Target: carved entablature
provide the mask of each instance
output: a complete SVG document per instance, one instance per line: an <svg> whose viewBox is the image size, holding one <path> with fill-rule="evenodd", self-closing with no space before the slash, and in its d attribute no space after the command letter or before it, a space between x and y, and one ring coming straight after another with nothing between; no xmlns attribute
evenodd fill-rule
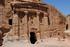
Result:
<svg viewBox="0 0 70 47"><path fill-rule="evenodd" d="M25 8L27 10L32 9L42 11L47 13L48 11L48 6L46 4L38 3L30 2L26 2L20 3L16 2L16 3L13 4L13 2L11 5L13 9L13 10L22 9L23 9L23 12Z"/></svg>

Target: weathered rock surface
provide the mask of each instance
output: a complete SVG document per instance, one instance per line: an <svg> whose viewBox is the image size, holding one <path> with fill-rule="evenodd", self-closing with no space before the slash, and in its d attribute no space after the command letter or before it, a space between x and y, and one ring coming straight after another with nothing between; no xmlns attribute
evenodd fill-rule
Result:
<svg viewBox="0 0 70 47"><path fill-rule="evenodd" d="M69 22L68 24L69 20L66 20L69 18L65 19L67 18L62 14L54 7L52 7L52 6L48 4L44 4L42 3L38 0L25 0L15 1L9 0L5 0L5 5L3 4L0 5L0 45L2 45L4 47L23 47L21 46L26 47L51 47L52 45L57 45L57 46L58 47L62 47L60 46L64 47L64 46L66 47L67 46L69 47L68 43L67 42L58 41L58 40L65 39L63 40L67 39L68 42L69 40L65 37L67 37L66 33L63 31L67 30L67 27L68 29L70 24ZM67 45L65 46L64 43L66 44L67 43ZM53 38L57 38L58 39L53 39ZM55 43L53 44L53 40ZM58 43L56 44L55 44L56 42ZM55 46L52 47L57 47L56 46ZM62 44L59 44L60 43Z"/></svg>

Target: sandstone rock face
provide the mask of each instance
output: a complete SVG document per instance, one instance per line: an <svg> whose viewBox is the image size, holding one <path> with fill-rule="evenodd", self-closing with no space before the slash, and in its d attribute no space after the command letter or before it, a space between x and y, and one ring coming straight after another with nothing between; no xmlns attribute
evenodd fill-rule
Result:
<svg viewBox="0 0 70 47"><path fill-rule="evenodd" d="M1 12L0 12L2 16L0 16L0 20L1 18L0 23L0 30L3 34L0 33L1 34L3 39L4 39L3 44L4 47L7 45L8 45L8 46L6 47L11 47L7 44L10 43L12 44L17 43L21 45L21 46L15 46L13 47L20 47L23 45L21 43L22 42L24 45L25 43L24 47L33 47L30 45L34 44L36 44L32 46L35 47L41 47L41 44L43 43L45 46L42 47L48 47L46 45L48 44L45 42L46 38L52 37L57 38L64 38L65 36L64 31L66 28L66 19L60 12L50 5L46 4L44 4L37 1L39 0L34 0L38 2L33 2L33 0L29 2L30 1L23 1L23 2L20 0L21 1L17 1L7 0L9 1L6 0L5 3L4 7L3 5L1 5L2 7L0 9ZM12 43L9 41L13 41L14 41L14 43L12 42ZM18 42L15 41L19 41L20 41L19 43ZM41 42L42 40L43 42Z"/></svg>
<svg viewBox="0 0 70 47"><path fill-rule="evenodd" d="M70 31L70 15L69 15L66 17L68 28Z"/></svg>
<svg viewBox="0 0 70 47"><path fill-rule="evenodd" d="M66 30L64 31L67 36L70 36L70 15L69 15L67 16L66 17Z"/></svg>

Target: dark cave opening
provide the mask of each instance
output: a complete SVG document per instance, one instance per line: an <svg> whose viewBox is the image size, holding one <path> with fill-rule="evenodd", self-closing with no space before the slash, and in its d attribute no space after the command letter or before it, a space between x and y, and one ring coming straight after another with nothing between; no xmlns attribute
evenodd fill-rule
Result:
<svg viewBox="0 0 70 47"><path fill-rule="evenodd" d="M30 32L30 40L31 44L35 44L35 43L37 40L35 32Z"/></svg>
<svg viewBox="0 0 70 47"><path fill-rule="evenodd" d="M68 23L66 26L66 30L68 30Z"/></svg>
<svg viewBox="0 0 70 47"><path fill-rule="evenodd" d="M12 25L12 19L9 19L9 25Z"/></svg>

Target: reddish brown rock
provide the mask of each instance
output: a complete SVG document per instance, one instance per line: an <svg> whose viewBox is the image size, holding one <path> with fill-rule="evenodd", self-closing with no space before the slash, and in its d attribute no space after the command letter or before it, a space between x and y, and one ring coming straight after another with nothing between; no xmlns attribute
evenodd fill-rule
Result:
<svg viewBox="0 0 70 47"><path fill-rule="evenodd" d="M66 28L66 17L61 13L54 7L52 7L52 6L48 4L44 4L42 3L38 0L30 0L32 1L28 0L24 1L25 0L20 1L22 0L18 1L14 1L10 0L8 1L6 0L5 3L5 5L1 5L0 12L1 13L0 20L1 18L0 23L1 33L2 31L5 35L6 32L9 40L10 37L14 39L12 40L20 40L21 39L26 40L30 40L32 42L34 40L36 41L40 39L46 39L48 37L63 38L65 37L65 33L64 32ZM32 35L32 37L35 39L31 39L31 36L31 35ZM31 34L29 33L34 33L34 35ZM1 10L2 8L2 12Z"/></svg>

